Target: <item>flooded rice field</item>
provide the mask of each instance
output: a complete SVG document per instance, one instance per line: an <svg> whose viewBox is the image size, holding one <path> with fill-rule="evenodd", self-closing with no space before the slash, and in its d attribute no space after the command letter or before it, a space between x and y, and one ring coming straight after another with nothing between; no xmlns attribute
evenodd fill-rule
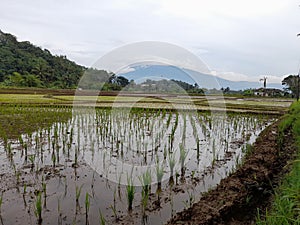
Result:
<svg viewBox="0 0 300 225"><path fill-rule="evenodd" d="M152 109L100 108L96 109L84 108L73 109L68 107L36 107L12 105L0 107L0 201L0 223L5 224L164 224L177 212L189 207L204 193L217 185L221 179L233 172L242 163L244 155L251 151L251 145L263 129L276 120L275 116L259 114L217 113L190 111L175 111L164 109Z"/></svg>

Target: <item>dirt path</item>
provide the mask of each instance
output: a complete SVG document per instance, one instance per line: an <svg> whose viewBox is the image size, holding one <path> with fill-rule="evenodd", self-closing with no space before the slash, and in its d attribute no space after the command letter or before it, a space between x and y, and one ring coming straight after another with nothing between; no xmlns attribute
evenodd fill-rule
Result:
<svg viewBox="0 0 300 225"><path fill-rule="evenodd" d="M293 146L293 138L291 133L285 134L283 149L279 149L277 145L278 123L275 123L266 129L259 137L254 145L253 153L247 158L242 166L237 171L221 181L217 188L202 197L199 202L195 203L191 208L177 214L168 224L230 224L237 225L254 224L257 208L265 209L270 201L274 189L278 184L283 173L287 172L285 165L293 156L295 149Z"/></svg>

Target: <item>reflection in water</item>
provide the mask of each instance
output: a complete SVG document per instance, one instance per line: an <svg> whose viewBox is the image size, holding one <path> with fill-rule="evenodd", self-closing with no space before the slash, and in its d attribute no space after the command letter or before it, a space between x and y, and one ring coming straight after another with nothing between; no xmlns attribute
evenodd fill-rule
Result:
<svg viewBox="0 0 300 225"><path fill-rule="evenodd" d="M225 118L211 115L207 113L174 112L165 110L133 110L128 114L121 109L113 113L108 109L97 109L95 113L85 113L74 115L72 119L56 122L44 129L39 129L34 132L24 133L17 139L8 139L6 144L2 139L0 149L0 171L7 184L1 184L1 190L6 190L6 198L15 197L2 203L2 217L5 224L15 221L31 223L34 219L34 204L31 199L34 199L37 191L42 191L44 196L43 219L44 223L57 223L68 222L92 224L98 223L101 218L109 223L113 223L160 224L166 221L178 211L188 207L200 198L201 194L217 184L221 178L225 177L235 169L236 164L240 162L248 147L265 127L275 119L261 115L248 115L230 114ZM133 195L132 211L128 204L128 185L129 180L136 186ZM12 212L17 211L17 215Z"/></svg>

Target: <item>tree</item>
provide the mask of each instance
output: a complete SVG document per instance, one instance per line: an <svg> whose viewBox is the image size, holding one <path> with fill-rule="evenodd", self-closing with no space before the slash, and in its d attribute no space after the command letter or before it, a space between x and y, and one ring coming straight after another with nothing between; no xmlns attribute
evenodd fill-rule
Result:
<svg viewBox="0 0 300 225"><path fill-rule="evenodd" d="M26 74L28 75L25 75L24 79L25 81L25 85L28 87L40 87L42 86L41 81L39 78L34 75L30 74Z"/></svg>
<svg viewBox="0 0 300 225"><path fill-rule="evenodd" d="M128 79L122 76L117 76L116 79L116 83L121 86L124 87L128 85L129 83Z"/></svg>
<svg viewBox="0 0 300 225"><path fill-rule="evenodd" d="M243 91L243 95L246 96L253 96L254 94L253 90L251 89L246 89Z"/></svg>
<svg viewBox="0 0 300 225"><path fill-rule="evenodd" d="M4 85L24 86L41 85L47 87L56 87L70 88L76 86L80 78L83 74L86 68L75 63L69 60L64 56L54 56L47 50L43 50L27 41L19 42L13 35L0 32L0 81ZM37 78L36 80L31 76L26 77L29 73ZM20 74L20 75L12 73L16 72Z"/></svg>
<svg viewBox="0 0 300 225"><path fill-rule="evenodd" d="M48 66L46 61L40 57L36 60L34 67L33 65L33 67L31 71L33 75L34 74L37 75L37 79L38 78L45 81L45 82L49 82L48 79L51 73L49 72L50 70L49 66Z"/></svg>
<svg viewBox="0 0 300 225"><path fill-rule="evenodd" d="M293 95L291 96L293 97L297 97L298 99L299 93L299 77L296 75L289 75L289 76L284 78L282 81L282 85L287 86L284 89Z"/></svg>
<svg viewBox="0 0 300 225"><path fill-rule="evenodd" d="M220 90L225 94L228 94L230 92L230 88L229 87L223 88L223 86Z"/></svg>
<svg viewBox="0 0 300 225"><path fill-rule="evenodd" d="M13 72L13 74L7 77L7 79L3 82L9 85L7 86L24 86L25 84L24 78L23 78L21 74L17 72Z"/></svg>

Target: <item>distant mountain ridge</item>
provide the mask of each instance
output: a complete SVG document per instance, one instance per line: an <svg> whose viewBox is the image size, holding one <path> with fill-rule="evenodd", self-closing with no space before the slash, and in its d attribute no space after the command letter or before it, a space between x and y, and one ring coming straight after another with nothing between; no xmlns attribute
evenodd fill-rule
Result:
<svg viewBox="0 0 300 225"><path fill-rule="evenodd" d="M212 89L215 88L217 89L229 87L232 90L243 90L251 88L254 89L262 87L262 83L258 82L238 81L232 81L215 76L208 74L201 73L196 71L185 69L181 69L177 67L173 66L165 65L140 65L136 66L131 66L132 71L121 73L120 75L125 77L130 80L134 80L138 83L141 83L147 79L153 79L157 80L162 79L169 79L180 80L192 84L196 83L196 80L193 79L194 76L197 80L200 88ZM282 85L275 83L267 83L267 88L273 88L282 89Z"/></svg>
<svg viewBox="0 0 300 225"><path fill-rule="evenodd" d="M89 74L94 73L96 77L108 78L110 73L106 71L89 69L83 66L79 65L63 56L52 55L50 51L46 49L42 49L34 45L28 41L19 42L16 37L11 34L0 31L0 84L4 86L36 87L59 88L76 88L80 79L85 72L89 70ZM201 73L191 70L178 68L178 67L166 65L146 65L140 64L132 67L133 71L121 73L116 75L123 76L129 80L133 79L137 83L141 83L148 78L156 80L167 79L172 79L189 83L193 85L197 82L200 88L213 89L227 88L228 87L232 90L242 90L252 88L259 88L263 85L259 82L235 81L228 80L208 74ZM267 88L275 88L282 89L282 85L275 83L267 83ZM195 81L193 77L197 79Z"/></svg>

